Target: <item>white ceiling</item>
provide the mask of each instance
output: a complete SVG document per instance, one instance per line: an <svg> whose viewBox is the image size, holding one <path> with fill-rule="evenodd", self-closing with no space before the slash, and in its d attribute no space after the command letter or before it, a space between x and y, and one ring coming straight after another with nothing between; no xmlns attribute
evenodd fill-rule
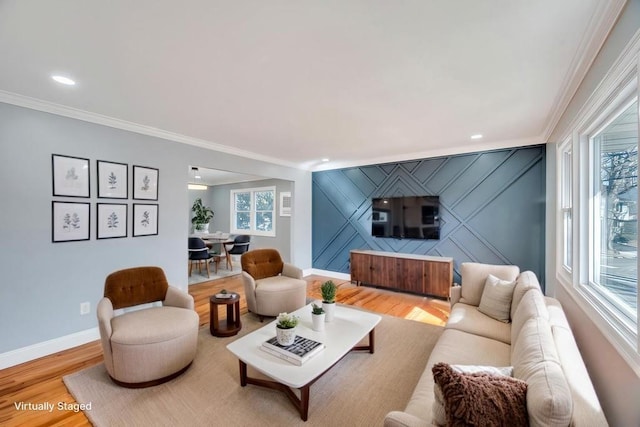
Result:
<svg viewBox="0 0 640 427"><path fill-rule="evenodd" d="M624 5L625 0L457 0L453 1L413 0L222 1L218 0L160 1L153 0L72 1L0 0L0 101L42 109L237 154L313 170L545 142ZM57 72L77 80L74 87L61 86L49 78ZM480 141L469 140L476 132L485 135Z"/></svg>

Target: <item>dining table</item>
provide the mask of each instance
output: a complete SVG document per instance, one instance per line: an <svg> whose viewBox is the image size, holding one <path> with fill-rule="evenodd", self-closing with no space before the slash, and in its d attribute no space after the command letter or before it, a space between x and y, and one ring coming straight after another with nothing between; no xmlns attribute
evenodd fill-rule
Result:
<svg viewBox="0 0 640 427"><path fill-rule="evenodd" d="M213 249L214 246L218 244L222 247L219 251L220 258L224 252L224 257L226 260L227 269L232 270L232 264L228 253L226 244L232 243L234 242L229 233L216 232L214 233L195 233L190 235L190 237L196 237L201 238L209 249Z"/></svg>

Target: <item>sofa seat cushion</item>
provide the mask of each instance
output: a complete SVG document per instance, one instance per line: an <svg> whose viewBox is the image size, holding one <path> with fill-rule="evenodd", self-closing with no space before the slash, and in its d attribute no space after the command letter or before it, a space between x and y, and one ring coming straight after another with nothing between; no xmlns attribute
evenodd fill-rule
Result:
<svg viewBox="0 0 640 427"><path fill-rule="evenodd" d="M445 329L454 329L466 332L502 342L506 344L511 344L511 325L494 319L480 312L477 307L462 303L456 303L453 307L446 325Z"/></svg>
<svg viewBox="0 0 640 427"><path fill-rule="evenodd" d="M502 342L454 329L445 329L436 344L427 362L425 370L421 376L405 409L406 412L430 423L432 419L432 408L434 400L434 380L431 370L434 364L441 362L460 365L482 365L502 367L510 365L510 346ZM468 352L464 349L474 349Z"/></svg>
<svg viewBox="0 0 640 427"><path fill-rule="evenodd" d="M255 293L257 295L274 292L285 292L290 291L293 289L299 289L302 287L306 287L306 281L301 279L292 278L285 276L279 275L256 280L256 288Z"/></svg>
<svg viewBox="0 0 640 427"><path fill-rule="evenodd" d="M199 324L199 316L195 311L181 308L164 306L162 307L155 307L129 312L115 317L111 320L112 332L110 339L113 344L128 345L143 345L169 341L182 336L197 332Z"/></svg>

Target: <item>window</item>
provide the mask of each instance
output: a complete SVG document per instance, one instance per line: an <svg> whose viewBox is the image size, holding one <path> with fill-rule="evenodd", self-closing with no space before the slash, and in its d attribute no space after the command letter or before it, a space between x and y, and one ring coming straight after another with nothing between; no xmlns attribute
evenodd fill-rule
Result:
<svg viewBox="0 0 640 427"><path fill-rule="evenodd" d="M235 234L248 234L268 236L275 236L275 187L266 187L262 188L231 190L231 232Z"/></svg>
<svg viewBox="0 0 640 427"><path fill-rule="evenodd" d="M591 161L590 170L591 179L590 197L592 201L589 217L590 234L589 245L590 250L588 284L606 306L609 311L631 336L637 336L637 258L638 218L637 213L638 191L638 102L636 98L629 104L622 107L606 125L589 137L589 148Z"/></svg>
<svg viewBox="0 0 640 427"><path fill-rule="evenodd" d="M566 141L561 148L560 179L560 205L561 213L562 235L561 243L562 267L571 273L573 260L573 218L572 203L572 187L573 183L572 172L572 155L570 141Z"/></svg>
<svg viewBox="0 0 640 427"><path fill-rule="evenodd" d="M568 135L557 148L557 211L556 244L558 260L556 270L557 283L569 293L634 370L640 373L640 347L638 307L638 143L639 125L638 84L640 64L640 38L636 38L624 52L587 100L567 131Z"/></svg>

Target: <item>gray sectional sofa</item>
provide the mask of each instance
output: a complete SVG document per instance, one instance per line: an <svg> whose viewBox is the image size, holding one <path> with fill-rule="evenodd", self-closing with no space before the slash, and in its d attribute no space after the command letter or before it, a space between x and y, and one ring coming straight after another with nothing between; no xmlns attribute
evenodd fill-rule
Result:
<svg viewBox="0 0 640 427"><path fill-rule="evenodd" d="M517 266L502 266L463 262L461 266L462 286L453 286L451 294L451 313L444 331L427 361L425 369L404 411L394 411L387 414L383 424L388 427L439 425L447 420L444 409L436 400L435 396L438 392L438 402L442 401L442 390L435 386L432 370L433 365L442 362L453 365L498 367L508 369L513 377L526 382L526 411L530 426L606 426L607 423L565 315L559 301L543 295L537 277L530 271L520 273ZM488 303L485 288L489 275L501 279L500 283L515 282L505 307L507 319L498 320L492 310L502 304L499 297Z"/></svg>

